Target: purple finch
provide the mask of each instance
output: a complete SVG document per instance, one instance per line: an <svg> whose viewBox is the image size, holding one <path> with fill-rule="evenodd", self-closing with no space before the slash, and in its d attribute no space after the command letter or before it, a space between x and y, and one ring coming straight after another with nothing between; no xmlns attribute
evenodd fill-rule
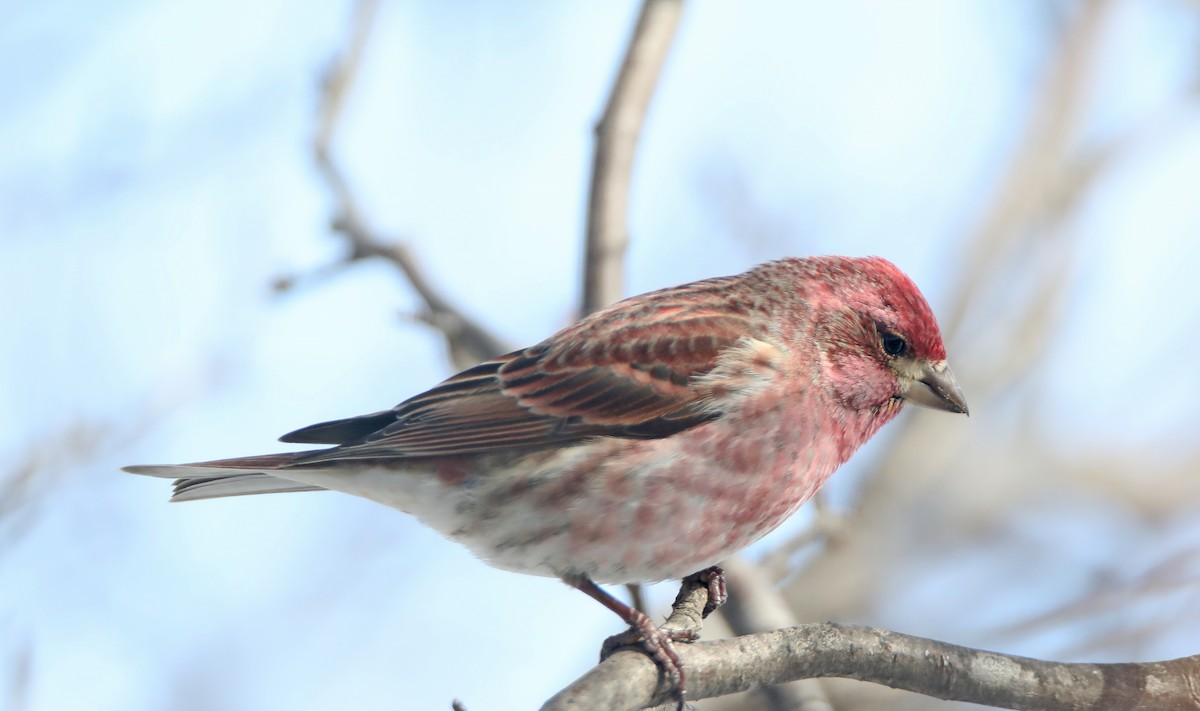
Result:
<svg viewBox="0 0 1200 711"><path fill-rule="evenodd" d="M646 616L608 596L594 584L658 581L703 571L719 589L719 562L748 546L782 523L906 402L962 414L968 408L946 361L945 349L933 313L912 281L883 258L816 257L773 261L736 276L710 279L629 298L596 313L536 345L477 365L387 411L303 427L281 441L333 445L323 449L168 466L131 466L127 472L175 478L174 501L252 494L330 489L361 496L409 513L496 567L524 573L558 577L602 601L636 627L658 659L681 681L671 635L657 629Z"/></svg>

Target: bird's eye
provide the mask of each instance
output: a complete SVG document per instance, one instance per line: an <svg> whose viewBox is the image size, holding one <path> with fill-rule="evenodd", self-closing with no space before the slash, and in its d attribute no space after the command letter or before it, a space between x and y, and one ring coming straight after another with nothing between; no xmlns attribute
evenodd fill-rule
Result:
<svg viewBox="0 0 1200 711"><path fill-rule="evenodd" d="M893 358L904 356L908 350L908 343L903 337L890 332L885 331L881 333L881 341L882 347L886 355Z"/></svg>

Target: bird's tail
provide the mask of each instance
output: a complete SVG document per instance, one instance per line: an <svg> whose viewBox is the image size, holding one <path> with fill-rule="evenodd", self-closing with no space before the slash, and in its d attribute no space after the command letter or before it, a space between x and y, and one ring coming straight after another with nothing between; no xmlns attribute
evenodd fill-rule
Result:
<svg viewBox="0 0 1200 711"><path fill-rule="evenodd" d="M320 487L293 481L269 474L295 462L314 451L265 455L219 460L178 465L136 465L123 467L124 471L135 474L175 479L172 501L187 501L256 494L324 490Z"/></svg>

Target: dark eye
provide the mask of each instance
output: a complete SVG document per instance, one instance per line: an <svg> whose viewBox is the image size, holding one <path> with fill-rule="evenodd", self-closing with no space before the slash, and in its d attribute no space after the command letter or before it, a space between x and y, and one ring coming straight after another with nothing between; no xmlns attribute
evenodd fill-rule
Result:
<svg viewBox="0 0 1200 711"><path fill-rule="evenodd" d="M881 342L884 353L891 357L902 357L908 352L908 343L904 338L896 334L885 331L881 333Z"/></svg>

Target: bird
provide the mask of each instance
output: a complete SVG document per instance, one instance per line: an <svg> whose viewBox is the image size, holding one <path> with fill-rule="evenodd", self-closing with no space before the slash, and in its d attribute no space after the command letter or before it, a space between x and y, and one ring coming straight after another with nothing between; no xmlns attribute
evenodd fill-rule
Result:
<svg viewBox="0 0 1200 711"><path fill-rule="evenodd" d="M891 262L879 257L818 256L781 258L732 276L712 278L633 296L594 313L532 346L480 363L387 410L303 427L279 438L284 442L328 446L317 449L174 465L125 466L127 473L174 478L173 502L267 493L332 490L360 496L408 513L495 567L521 573L556 577L591 596L621 616L683 697L685 675L674 644L696 635L659 629L647 615L611 596L599 584L647 583L696 575L710 587L709 611L725 599L719 563L760 539L792 515L851 455L907 404L968 415L967 402L947 362L945 346L933 312L913 281Z"/></svg>

